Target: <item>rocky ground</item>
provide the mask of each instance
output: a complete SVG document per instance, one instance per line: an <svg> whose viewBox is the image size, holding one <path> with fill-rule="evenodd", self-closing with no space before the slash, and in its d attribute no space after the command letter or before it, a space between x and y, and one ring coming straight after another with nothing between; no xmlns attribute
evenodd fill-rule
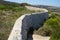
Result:
<svg viewBox="0 0 60 40"><path fill-rule="evenodd" d="M49 40L51 38L49 37L48 37L37 35L34 34L33 36L33 40Z"/></svg>
<svg viewBox="0 0 60 40"><path fill-rule="evenodd" d="M42 36L34 34L33 34L32 38L30 37L29 36L28 40L49 40L50 38L51 37Z"/></svg>

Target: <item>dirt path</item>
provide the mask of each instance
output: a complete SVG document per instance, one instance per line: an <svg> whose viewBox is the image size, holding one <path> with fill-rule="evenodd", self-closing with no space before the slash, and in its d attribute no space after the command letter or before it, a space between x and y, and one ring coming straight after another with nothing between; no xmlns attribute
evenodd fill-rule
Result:
<svg viewBox="0 0 60 40"><path fill-rule="evenodd" d="M45 37L38 35L34 34L33 36L33 40L49 40L51 38L49 37Z"/></svg>
<svg viewBox="0 0 60 40"><path fill-rule="evenodd" d="M32 11L41 12L47 12L49 11L43 8L39 8L30 6L25 6L26 8Z"/></svg>

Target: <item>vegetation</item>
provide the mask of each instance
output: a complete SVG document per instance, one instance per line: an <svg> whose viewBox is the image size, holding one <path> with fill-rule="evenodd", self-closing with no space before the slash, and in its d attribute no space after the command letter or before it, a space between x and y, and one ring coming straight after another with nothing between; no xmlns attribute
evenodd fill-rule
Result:
<svg viewBox="0 0 60 40"><path fill-rule="evenodd" d="M52 14L50 18L44 23L43 27L41 27L36 31L34 32L37 34L44 36L50 36L51 37L50 40L60 40L60 18L59 20L60 15L58 14Z"/></svg>
<svg viewBox="0 0 60 40"><path fill-rule="evenodd" d="M12 2L9 6L9 4L5 4L4 6L4 4L0 4L0 40L7 40L8 37L13 26L15 21L16 21L17 18L26 13L31 13L35 11L31 11L27 9L23 6L28 5L30 4L23 3L19 5L20 4L17 4L13 3L12 5ZM44 24L44 25L37 30L36 29L34 33L37 34L44 36L50 36L51 37L50 40L60 40L60 14L59 13L57 14L53 14L53 13L50 9L49 12L51 15L51 16ZM1 3L2 0L0 0Z"/></svg>
<svg viewBox="0 0 60 40"><path fill-rule="evenodd" d="M60 40L60 18L59 20L60 15L58 15L58 17L51 18L47 23L47 25L51 26L53 32L52 32L50 40ZM48 22L49 22L49 23L48 24Z"/></svg>
<svg viewBox="0 0 60 40"><path fill-rule="evenodd" d="M30 4L26 3L21 3L20 6L26 6L24 5L32 6Z"/></svg>
<svg viewBox="0 0 60 40"><path fill-rule="evenodd" d="M0 4L0 40L7 40L11 30L12 30L12 28L14 24L14 23L18 17L19 17L23 14L27 13L31 13L33 12L29 10L24 7L15 5L11 6L13 5L9 5L5 4L7 5Z"/></svg>

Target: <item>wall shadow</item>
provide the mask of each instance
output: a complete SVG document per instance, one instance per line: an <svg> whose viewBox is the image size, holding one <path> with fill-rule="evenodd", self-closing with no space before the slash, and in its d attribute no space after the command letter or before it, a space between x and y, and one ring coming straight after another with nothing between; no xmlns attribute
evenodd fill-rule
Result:
<svg viewBox="0 0 60 40"><path fill-rule="evenodd" d="M43 25L45 21L44 19L44 22L40 25L41 26L37 28L35 29L33 26L29 28L30 29L26 31L28 31L27 34L27 40L33 40L33 36L34 30L37 30L41 27L43 26Z"/></svg>
<svg viewBox="0 0 60 40"><path fill-rule="evenodd" d="M28 32L27 35L27 40L33 40L33 35L32 37L34 29L33 27L30 27Z"/></svg>

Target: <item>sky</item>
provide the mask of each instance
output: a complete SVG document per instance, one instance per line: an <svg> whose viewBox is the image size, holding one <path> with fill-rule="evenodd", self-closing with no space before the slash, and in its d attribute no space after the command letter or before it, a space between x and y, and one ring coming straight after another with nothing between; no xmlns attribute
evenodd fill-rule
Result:
<svg viewBox="0 0 60 40"><path fill-rule="evenodd" d="M5 0L8 1L20 3L28 3L34 5L43 5L54 6L60 7L60 0Z"/></svg>

